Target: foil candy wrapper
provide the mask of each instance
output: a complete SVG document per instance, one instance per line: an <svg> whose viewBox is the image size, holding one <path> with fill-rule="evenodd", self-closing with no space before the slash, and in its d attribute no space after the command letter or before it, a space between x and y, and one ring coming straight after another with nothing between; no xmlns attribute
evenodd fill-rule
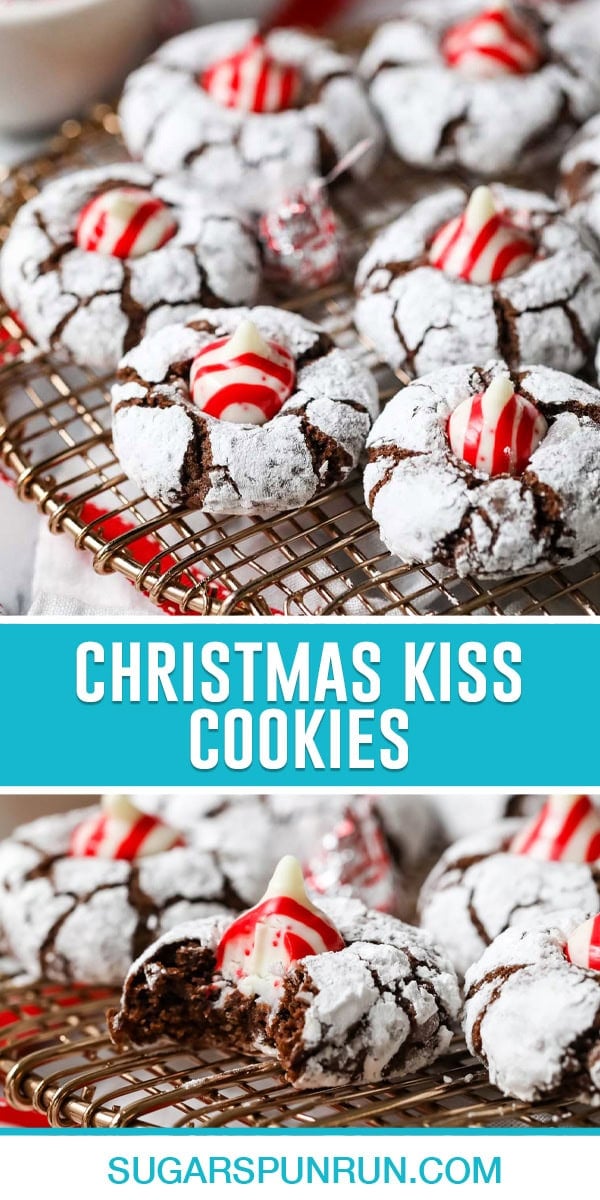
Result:
<svg viewBox="0 0 600 1200"><path fill-rule="evenodd" d="M304 187L285 196L278 205L262 214L258 229L266 276L271 282L286 289L306 289L321 288L339 277L343 263L340 228L336 216L328 202L323 180L315 180Z"/></svg>
<svg viewBox="0 0 600 1200"><path fill-rule="evenodd" d="M321 844L305 865L305 878L307 886L318 894L357 896L370 908L397 916L403 915L407 909L403 880L381 822L371 800L357 798L344 812L337 824L322 837Z"/></svg>

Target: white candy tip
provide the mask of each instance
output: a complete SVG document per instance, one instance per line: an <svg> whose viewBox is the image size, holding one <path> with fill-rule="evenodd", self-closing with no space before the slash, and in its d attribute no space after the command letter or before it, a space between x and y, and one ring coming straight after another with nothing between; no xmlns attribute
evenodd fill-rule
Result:
<svg viewBox="0 0 600 1200"><path fill-rule="evenodd" d="M569 813L577 800L578 796L574 794L565 795L561 794L549 795L546 803L549 810L562 815Z"/></svg>
<svg viewBox="0 0 600 1200"><path fill-rule="evenodd" d="M474 189L468 202L465 212L465 222L468 229L472 232L477 232L485 226L489 220L495 216L497 211L493 196L489 187L482 185Z"/></svg>
<svg viewBox="0 0 600 1200"><path fill-rule="evenodd" d="M107 794L102 797L101 806L106 814L118 819L128 822L137 820L140 816L140 812L133 803L128 795L122 794Z"/></svg>
<svg viewBox="0 0 600 1200"><path fill-rule="evenodd" d="M508 376L504 375L498 375L492 381L486 390L483 395L482 404L488 417L500 413L514 394L514 387L512 382Z"/></svg>
<svg viewBox="0 0 600 1200"><path fill-rule="evenodd" d="M274 871L263 899L279 896L285 896L296 900L306 906L310 905L306 891L302 869L299 861L293 855L287 855L281 858Z"/></svg>
<svg viewBox="0 0 600 1200"><path fill-rule="evenodd" d="M243 319L229 340L228 349L232 357L237 357L241 355L250 353L269 358L270 354L270 349L254 322L249 319Z"/></svg>

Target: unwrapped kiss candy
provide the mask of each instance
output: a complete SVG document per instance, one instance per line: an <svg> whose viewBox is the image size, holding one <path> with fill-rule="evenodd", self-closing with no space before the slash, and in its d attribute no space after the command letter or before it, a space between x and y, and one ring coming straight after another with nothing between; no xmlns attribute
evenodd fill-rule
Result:
<svg viewBox="0 0 600 1200"><path fill-rule="evenodd" d="M552 795L538 814L514 838L510 847L511 852L546 861L593 862L600 859L600 813L588 795Z"/></svg>
<svg viewBox="0 0 600 1200"><path fill-rule="evenodd" d="M160 853L185 844L181 834L169 826L158 817L142 813L126 795L105 795L102 800L101 812L84 819L72 832L69 852L72 857L94 857L133 860L150 855Z"/></svg>

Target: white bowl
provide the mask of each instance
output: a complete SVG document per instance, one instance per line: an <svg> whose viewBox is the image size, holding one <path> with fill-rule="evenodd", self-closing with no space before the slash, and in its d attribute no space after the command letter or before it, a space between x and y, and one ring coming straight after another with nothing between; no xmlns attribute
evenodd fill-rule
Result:
<svg viewBox="0 0 600 1200"><path fill-rule="evenodd" d="M68 116L75 116L92 101L109 97L120 85L128 71L138 64L152 46L159 0L13 0L6 4L0 0L0 129L12 133L22 133L51 128Z"/></svg>

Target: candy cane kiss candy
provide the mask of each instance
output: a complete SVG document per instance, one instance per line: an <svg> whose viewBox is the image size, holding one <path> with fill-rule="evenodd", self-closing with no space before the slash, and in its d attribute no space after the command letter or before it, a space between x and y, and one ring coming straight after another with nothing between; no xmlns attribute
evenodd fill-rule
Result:
<svg viewBox="0 0 600 1200"><path fill-rule="evenodd" d="M588 795L552 795L548 800L538 815L517 834L510 846L510 852L546 861L566 861L580 863L594 862L600 858L600 813Z"/></svg>
<svg viewBox="0 0 600 1200"><path fill-rule="evenodd" d="M158 817L142 813L126 795L105 795L102 799L102 811L84 820L72 833L69 852L72 857L96 857L131 860L163 852L186 843L180 833L170 827Z"/></svg>
<svg viewBox="0 0 600 1200"><path fill-rule="evenodd" d="M243 319L234 334L210 343L202 349L193 361L190 374L190 389L193 401L201 410L218 419L237 423L262 425L276 415L292 392L295 380L295 360L287 349L274 341L266 341L252 321Z"/></svg>
<svg viewBox="0 0 600 1200"><path fill-rule="evenodd" d="M239 990L248 995L256 995L268 1000L274 997L288 968L306 956L344 949L344 939L322 911L308 900L300 863L291 855L281 859L260 903L239 916L224 934L217 949L217 970L227 979L236 983Z"/></svg>
<svg viewBox="0 0 600 1200"><path fill-rule="evenodd" d="M258 35L250 40L242 50L211 65L200 77L201 86L218 104L249 113L276 113L292 107L298 99L302 85L302 76L295 64L278 61L270 52L263 38Z"/></svg>
<svg viewBox="0 0 600 1200"><path fill-rule="evenodd" d="M531 24L518 17L507 3L497 2L473 18L452 27L444 36L441 49L448 65L470 75L483 78L506 74L525 74L535 71L541 64L543 57L542 47Z"/></svg>
<svg viewBox="0 0 600 1200"><path fill-rule="evenodd" d="M430 264L450 276L481 285L493 283L519 272L529 264L535 255L535 245L531 237L497 210L491 190L484 185L474 190L462 215L453 218L438 231L431 245L429 256Z"/></svg>
<svg viewBox="0 0 600 1200"><path fill-rule="evenodd" d="M89 201L81 211L76 228L76 243L80 249L125 259L138 257L159 249L169 241L177 231L177 225L169 206L146 190L132 186L124 186L109 189Z"/></svg>
<svg viewBox="0 0 600 1200"><path fill-rule="evenodd" d="M533 452L548 430L545 418L529 400L517 394L508 376L496 376L486 390L464 400L451 412L447 429L450 445L455 455L475 468L492 476L508 473L519 473L525 468Z"/></svg>
<svg viewBox="0 0 600 1200"><path fill-rule="evenodd" d="M566 954L569 961L575 965L595 971L600 971L600 914L592 917L576 928L569 937L566 948Z"/></svg>

